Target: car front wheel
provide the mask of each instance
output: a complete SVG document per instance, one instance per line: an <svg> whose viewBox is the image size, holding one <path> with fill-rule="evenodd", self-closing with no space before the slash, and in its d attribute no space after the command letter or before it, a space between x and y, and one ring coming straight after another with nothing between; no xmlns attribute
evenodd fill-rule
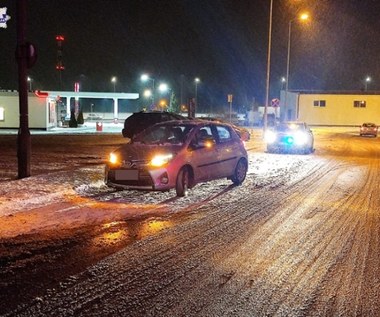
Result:
<svg viewBox="0 0 380 317"><path fill-rule="evenodd" d="M235 170L233 176L231 177L232 181L235 185L240 185L245 180L247 172L248 166L247 161L243 158L239 160L235 168Z"/></svg>
<svg viewBox="0 0 380 317"><path fill-rule="evenodd" d="M188 195L189 179L189 173L188 168L184 167L182 167L177 176L176 185L176 193L178 197L183 197Z"/></svg>

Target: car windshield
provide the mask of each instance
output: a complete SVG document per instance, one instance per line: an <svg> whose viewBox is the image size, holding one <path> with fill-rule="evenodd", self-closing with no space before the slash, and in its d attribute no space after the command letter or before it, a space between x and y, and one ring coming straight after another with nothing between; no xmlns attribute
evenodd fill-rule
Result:
<svg viewBox="0 0 380 317"><path fill-rule="evenodd" d="M181 145L185 142L187 136L194 126L193 125L179 124L159 124L151 127L145 130L141 133L136 136L133 140L134 143L140 143L154 145L174 144Z"/></svg>
<svg viewBox="0 0 380 317"><path fill-rule="evenodd" d="M281 123L277 125L276 130L281 131L287 131L300 130L304 130L304 126L302 123L290 122L284 122L286 123Z"/></svg>
<svg viewBox="0 0 380 317"><path fill-rule="evenodd" d="M365 127L375 127L377 126L373 123L366 123L362 125Z"/></svg>

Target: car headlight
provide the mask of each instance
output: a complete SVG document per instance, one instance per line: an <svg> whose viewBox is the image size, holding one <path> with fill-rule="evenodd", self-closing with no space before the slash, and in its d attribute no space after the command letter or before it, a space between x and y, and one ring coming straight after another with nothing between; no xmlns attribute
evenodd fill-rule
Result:
<svg viewBox="0 0 380 317"><path fill-rule="evenodd" d="M150 162L150 165L156 167L160 167L168 163L174 157L172 153L168 153L170 154L158 154L153 157Z"/></svg>
<svg viewBox="0 0 380 317"><path fill-rule="evenodd" d="M305 133L300 131L294 134L294 143L298 145L303 145L307 143L308 139L308 135Z"/></svg>
<svg viewBox="0 0 380 317"><path fill-rule="evenodd" d="M264 139L267 143L271 144L271 143L275 142L275 141L277 137L277 136L275 132L271 130L267 130L264 135Z"/></svg>
<svg viewBox="0 0 380 317"><path fill-rule="evenodd" d="M119 159L117 155L114 153L110 153L109 158L109 163L113 165L115 165L119 163Z"/></svg>

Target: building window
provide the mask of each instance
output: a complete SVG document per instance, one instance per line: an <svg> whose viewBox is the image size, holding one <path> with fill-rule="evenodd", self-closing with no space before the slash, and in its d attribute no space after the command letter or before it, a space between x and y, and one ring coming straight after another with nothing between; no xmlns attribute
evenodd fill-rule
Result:
<svg viewBox="0 0 380 317"><path fill-rule="evenodd" d="M366 101L362 101L364 100L360 101L354 101L354 107L359 108L365 108L366 106Z"/></svg>
<svg viewBox="0 0 380 317"><path fill-rule="evenodd" d="M326 100L315 100L314 103L314 107L326 107Z"/></svg>
<svg viewBox="0 0 380 317"><path fill-rule="evenodd" d="M0 121L4 121L5 120L4 116L5 117L4 115L5 109L2 107L0 107Z"/></svg>

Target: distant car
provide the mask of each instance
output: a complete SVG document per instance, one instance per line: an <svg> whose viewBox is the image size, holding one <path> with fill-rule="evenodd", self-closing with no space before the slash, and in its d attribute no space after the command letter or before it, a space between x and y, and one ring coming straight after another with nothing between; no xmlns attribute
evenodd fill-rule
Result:
<svg viewBox="0 0 380 317"><path fill-rule="evenodd" d="M102 115L95 113L89 113L86 118L86 120L101 120L103 119Z"/></svg>
<svg viewBox="0 0 380 317"><path fill-rule="evenodd" d="M121 189L137 189L144 190L165 191L175 188L177 196L186 196L189 190L198 183L221 178L231 179L234 184L239 185L244 181L248 167L247 153L241 140L234 130L230 125L196 120L188 120L180 121L176 120L156 124L140 133L127 143L111 153L105 168L105 181L108 186Z"/></svg>
<svg viewBox="0 0 380 317"><path fill-rule="evenodd" d="M268 129L265 133L265 139L267 146L267 152L294 152L307 154L314 152L314 138L313 134L311 130L305 122L290 121L276 124L273 128Z"/></svg>
<svg viewBox="0 0 380 317"><path fill-rule="evenodd" d="M363 123L360 128L360 136L372 136L377 137L378 131L378 127L375 123L371 123L367 122L368 123Z"/></svg>
<svg viewBox="0 0 380 317"><path fill-rule="evenodd" d="M250 139L250 134L249 130L245 128L231 123L231 125L235 130L239 136L243 141L249 141ZM224 120L218 118L210 117L199 117L195 119L214 121L212 122L218 122L223 123L230 124L230 123Z"/></svg>
<svg viewBox="0 0 380 317"><path fill-rule="evenodd" d="M131 138L136 135L140 132L149 127L157 123L169 121L174 120L188 120L188 118L172 112L148 111L143 111L134 113L126 119L124 123L124 127L122 130L122 135L127 138Z"/></svg>

